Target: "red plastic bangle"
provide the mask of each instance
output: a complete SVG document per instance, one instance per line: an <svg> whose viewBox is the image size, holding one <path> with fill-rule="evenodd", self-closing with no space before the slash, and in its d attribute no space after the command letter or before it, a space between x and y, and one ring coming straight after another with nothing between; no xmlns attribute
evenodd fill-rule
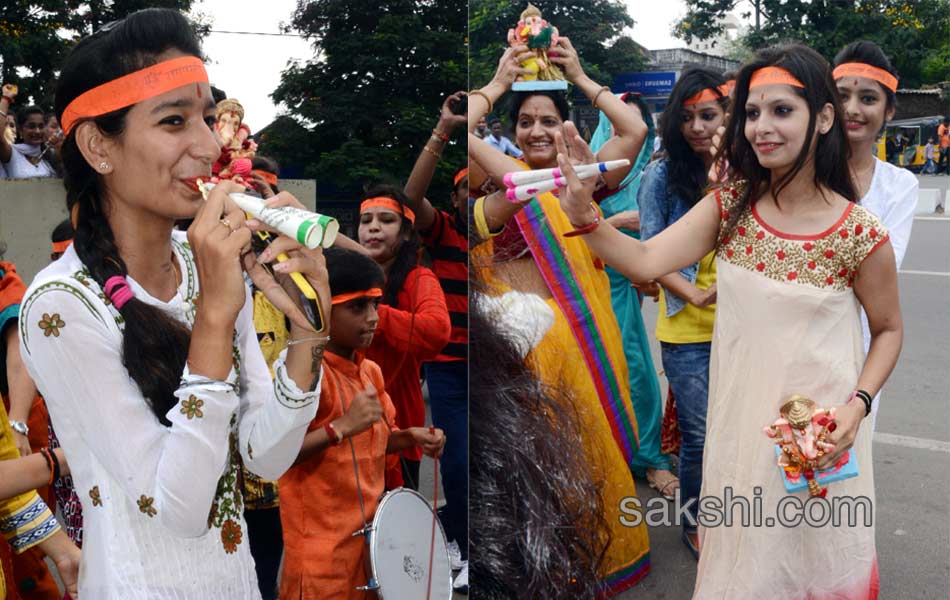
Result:
<svg viewBox="0 0 950 600"><path fill-rule="evenodd" d="M335 446L340 444L342 442L342 438L338 435L331 422L325 424L324 428L331 441L331 445Z"/></svg>
<svg viewBox="0 0 950 600"><path fill-rule="evenodd" d="M442 140L442 141L447 143L450 139L448 135L437 130L438 129L433 129L432 131L433 135Z"/></svg>
<svg viewBox="0 0 950 600"><path fill-rule="evenodd" d="M563 237L571 237L588 234L594 231L600 225L600 214L592 201L590 204L594 216L592 221L586 225L582 226L577 226L572 223L570 224L576 228L574 230L563 233Z"/></svg>

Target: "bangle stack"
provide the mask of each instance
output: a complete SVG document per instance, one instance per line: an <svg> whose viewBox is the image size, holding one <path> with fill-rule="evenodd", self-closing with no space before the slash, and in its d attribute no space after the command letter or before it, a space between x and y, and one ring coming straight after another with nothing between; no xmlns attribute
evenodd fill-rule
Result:
<svg viewBox="0 0 950 600"><path fill-rule="evenodd" d="M432 137L436 139L440 140L446 144L450 139L448 135L442 132L438 131L438 129L432 129Z"/></svg>
<svg viewBox="0 0 950 600"><path fill-rule="evenodd" d="M865 416L869 416L872 411L873 398L867 391L858 389L853 393L852 398L856 397L862 400L864 404L866 412Z"/></svg>
<svg viewBox="0 0 950 600"><path fill-rule="evenodd" d="M438 152L432 149L426 144L423 149L427 152L428 152L434 156L437 160L441 158L441 153Z"/></svg>

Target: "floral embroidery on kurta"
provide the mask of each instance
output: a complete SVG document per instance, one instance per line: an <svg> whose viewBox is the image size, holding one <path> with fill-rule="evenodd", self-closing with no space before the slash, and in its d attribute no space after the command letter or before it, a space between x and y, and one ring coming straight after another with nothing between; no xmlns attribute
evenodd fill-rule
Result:
<svg viewBox="0 0 950 600"><path fill-rule="evenodd" d="M89 495L92 500L93 506L102 506L102 501L100 495L99 487L95 486L89 491Z"/></svg>
<svg viewBox="0 0 950 600"><path fill-rule="evenodd" d="M190 395L188 399L182 399L180 412L186 415L189 420L196 418L200 418L204 417L202 409L204 402L202 399L198 399L195 395Z"/></svg>
<svg viewBox="0 0 950 600"><path fill-rule="evenodd" d="M61 332L59 330L65 326L65 322L60 317L59 313L54 313L51 315L47 313L44 313L38 325L43 330L46 337L52 336L57 338Z"/></svg>
<svg viewBox="0 0 950 600"><path fill-rule="evenodd" d="M753 208L744 211L733 230L727 233L724 229L730 211L734 210L742 189L741 185L737 188L727 187L716 191L723 219L718 252L721 259L748 270L758 272L774 280L842 291L851 288L861 262L888 239L887 231L871 213L852 204L846 209L837 223L826 231L813 236L790 235L775 231L762 221Z"/></svg>
<svg viewBox="0 0 950 600"><path fill-rule="evenodd" d="M143 494L140 497L137 503L140 511L150 517L154 517L157 513L157 511L154 507L154 497L149 497Z"/></svg>

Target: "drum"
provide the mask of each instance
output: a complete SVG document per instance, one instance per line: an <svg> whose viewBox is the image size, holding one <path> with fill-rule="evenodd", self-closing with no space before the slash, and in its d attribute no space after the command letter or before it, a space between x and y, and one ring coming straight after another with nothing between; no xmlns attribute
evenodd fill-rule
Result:
<svg viewBox="0 0 950 600"><path fill-rule="evenodd" d="M365 535L368 544L371 578L368 585L359 589L376 590L380 600L423 600L427 598L430 552L432 545L433 512L430 503L419 493L410 489L398 488L385 494L379 503L371 526L355 533ZM444 532L440 522L436 519L432 565L431 589L428 597L432 600L451 600L453 591L452 587L451 566Z"/></svg>

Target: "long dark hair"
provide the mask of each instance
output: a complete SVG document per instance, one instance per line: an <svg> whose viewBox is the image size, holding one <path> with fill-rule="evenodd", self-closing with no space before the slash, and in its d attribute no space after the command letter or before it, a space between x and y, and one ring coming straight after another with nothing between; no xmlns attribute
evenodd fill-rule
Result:
<svg viewBox="0 0 950 600"><path fill-rule="evenodd" d="M34 115L38 115L43 119L44 127L48 120L43 110L37 106L27 106L16 113L15 119L16 123L17 139L22 142L26 142L23 134L24 126L29 118ZM40 143L42 159L46 161L53 170L57 177L61 177L63 172L62 162L55 151L44 141Z"/></svg>
<svg viewBox="0 0 950 600"><path fill-rule="evenodd" d="M146 9L134 13L104 32L95 34L79 42L65 62L57 85L55 105L57 118L62 122L63 112L71 101L90 89L156 63L159 55L170 49L176 49L187 55L202 57L200 46L188 21L177 11L165 9ZM119 310L125 321L122 350L123 364L144 395L157 419L167 427L171 424L164 415L178 402L174 396L186 361L190 340L189 329L162 310L133 297ZM101 177L87 162L77 146L75 126L61 146L68 209L75 210L76 226L74 245L78 255L94 280L102 287L111 276L127 276L128 270L120 254L108 219ZM103 134L110 137L121 137L125 131L128 107L91 119Z"/></svg>
<svg viewBox="0 0 950 600"><path fill-rule="evenodd" d="M725 83L725 78L718 72L707 67L691 66L685 69L673 88L666 108L659 118L660 133L668 165L668 188L691 206L700 200L707 183L707 170L701 157L692 149L682 133L682 103L706 89L713 89L724 112L728 109L729 97L717 88Z"/></svg>
<svg viewBox="0 0 950 600"><path fill-rule="evenodd" d="M875 42L865 41L857 41L847 45L835 56L834 63L836 67L845 63L862 63L882 69L899 79L898 73L883 50ZM880 87L886 98L886 109L889 110L897 107L897 98L895 92L878 82Z"/></svg>
<svg viewBox="0 0 950 600"><path fill-rule="evenodd" d="M492 600L513 598L578 599L599 597L601 592L600 569L610 537L599 486L578 448L582 445L580 420L568 389L544 385L519 353L512 333L498 326L482 313L480 295L472 294L469 314L470 358L473 371L480 375L469 387L471 418L471 488L478 491L470 499L472 596Z"/></svg>
<svg viewBox="0 0 950 600"><path fill-rule="evenodd" d="M817 143L814 158L814 185L828 188L852 202L858 201L848 166L849 146L843 123L843 113L828 62L814 50L798 43L760 49L753 61L743 66L737 75L732 116L726 130L724 145L725 156L736 173L736 179L744 179L748 181L737 206L731 213L726 228L726 236L732 231L745 209L752 205L769 191L777 203L780 193L802 169L807 161L814 136L817 114L825 104L833 104L835 113L833 126ZM792 169L776 181L771 179L771 171L760 164L752 146L745 134L747 115L745 106L749 95L749 83L753 73L766 65L784 68L803 84L804 88L792 87L795 93L807 102L809 117L805 141Z"/></svg>
<svg viewBox="0 0 950 600"><path fill-rule="evenodd" d="M411 222L403 211L401 218L399 233L400 238L405 238L399 244L395 254L395 258L387 274L386 283L383 292L382 304L396 306L398 294L402 289L406 279L410 272L420 264L421 241ZM406 207L409 203L408 199L402 190L396 186L385 184L378 184L369 188L366 192L363 199L381 196L390 198L398 202L401 207Z"/></svg>

